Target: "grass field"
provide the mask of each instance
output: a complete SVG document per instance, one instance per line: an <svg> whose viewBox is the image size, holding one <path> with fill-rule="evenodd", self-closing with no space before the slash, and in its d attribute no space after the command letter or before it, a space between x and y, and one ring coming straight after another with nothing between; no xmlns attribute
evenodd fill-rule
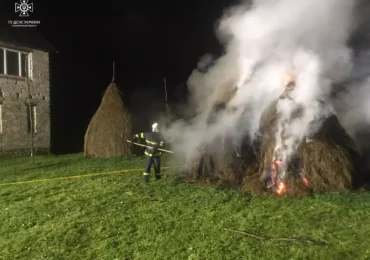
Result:
<svg viewBox="0 0 370 260"><path fill-rule="evenodd" d="M30 158L0 158L0 259L201 259L370 259L370 192L361 192L320 194L306 198L282 198L255 197L233 190L222 190L182 182L176 175L176 169L166 169L163 180L143 183L141 170L87 177L49 180L41 182L1 185L5 183L80 175L86 174L144 167L144 159L139 157L126 160L113 159L105 160L87 160L80 154L61 156L35 157L35 164L30 163ZM261 240L224 230L227 229L240 230L263 236L303 238L328 243L324 246L288 241Z"/></svg>

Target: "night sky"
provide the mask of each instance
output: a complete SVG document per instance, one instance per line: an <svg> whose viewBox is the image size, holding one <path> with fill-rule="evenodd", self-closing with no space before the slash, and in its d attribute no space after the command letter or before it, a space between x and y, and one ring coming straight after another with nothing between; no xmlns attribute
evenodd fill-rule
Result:
<svg viewBox="0 0 370 260"><path fill-rule="evenodd" d="M177 102L178 94L184 98L186 94L184 85L200 57L206 53L219 54L223 51L215 36L215 23L225 8L236 2L227 0L179 1L100 1L95 3L91 1L52 1L28 0L34 4L34 11L28 19L41 20L37 29L59 52L50 54L51 92L51 114L52 152L59 153L81 152L83 148L83 137L90 120L101 102L102 94L111 81L113 59L116 64L116 75L115 80L124 96L124 100L134 117L134 131L147 131L152 122L151 117L164 109L164 97L163 78L166 77L170 103ZM8 19L21 19L14 12L15 1L6 0L1 6L2 18L0 23L6 23Z"/></svg>

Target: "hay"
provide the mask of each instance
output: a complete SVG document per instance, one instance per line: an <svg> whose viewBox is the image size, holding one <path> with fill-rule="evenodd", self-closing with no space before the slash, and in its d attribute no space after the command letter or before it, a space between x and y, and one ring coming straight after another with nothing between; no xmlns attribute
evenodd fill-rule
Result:
<svg viewBox="0 0 370 260"><path fill-rule="evenodd" d="M332 115L323 122L320 130L313 136L309 142L305 139L298 146L296 157L287 163L287 175L284 181L286 185L288 194L295 195L303 195L315 191L325 191L334 190L338 191L342 190L349 189L353 186L354 179L358 177L359 172L360 156L357 151L355 143L345 131L334 114ZM265 193L265 188L264 181L266 177L266 171L270 166L273 160L273 156L275 145L275 129L278 118L276 108L277 100L266 109L261 118L260 125L260 131L262 134L262 139L260 155L260 166L258 170L258 174L255 173L246 183L245 190L257 193ZM308 185L304 185L303 181L296 175L302 172L308 181ZM300 112L294 116L300 116Z"/></svg>
<svg viewBox="0 0 370 260"><path fill-rule="evenodd" d="M361 183L361 157L356 148L355 143L341 125L334 114L323 121L319 131L307 141L306 139L299 143L296 156L287 163L287 175L283 181L286 189L284 194L295 196L305 196L317 191L340 191L352 188L357 180ZM242 145L242 158L237 158L230 146L220 152L220 140L216 140L213 145L206 146L198 158L192 162L188 174L189 178L203 184L209 184L218 186L239 188L249 193L261 195L276 194L276 190L266 188L266 171L271 165L275 148L275 130L278 118L276 107L278 101L276 100L265 110L261 117L260 126L261 138L256 142L257 148L246 140ZM297 110L293 117L300 117L302 110ZM286 92L279 98L287 98Z"/></svg>
<svg viewBox="0 0 370 260"><path fill-rule="evenodd" d="M215 94L213 100L211 104L212 104L210 111L208 115L207 123L210 124L214 123L216 121L217 113L221 112L222 111L226 111L229 113L233 113L236 109L228 107L229 102L233 99L237 92L237 87L234 83L233 81L228 81L221 85L220 85Z"/></svg>
<svg viewBox="0 0 370 260"><path fill-rule="evenodd" d="M230 137L219 137L211 144L203 147L201 151L198 151L199 155L187 163L188 167L187 174L188 172L187 178L199 182L197 183L215 185L219 187L241 187L247 172L251 171L257 163L254 151L248 140L243 140L241 146L242 158L237 157L231 143ZM235 95L237 91L237 88L233 81L227 81L218 88L218 92L215 94L210 112L207 118L207 124L213 124L220 112L234 113L237 109L229 106L230 101ZM223 147L219 147L221 143ZM226 138L225 141L221 139Z"/></svg>
<svg viewBox="0 0 370 260"><path fill-rule="evenodd" d="M199 155L186 165L189 165L187 178L198 182L198 183L214 185L220 187L242 187L247 173L253 171L257 164L256 158L250 145L246 142L243 144L241 149L242 157L238 158L233 150L232 146L227 144L220 150L221 137L212 144L208 145L201 151L199 151Z"/></svg>
<svg viewBox="0 0 370 260"><path fill-rule="evenodd" d="M125 107L118 89L115 83L111 82L105 92L102 101L98 109L92 118L85 135L84 146L84 154L86 158L98 158L121 157L127 157L132 155L132 146L125 141L131 139L132 129L131 115Z"/></svg>

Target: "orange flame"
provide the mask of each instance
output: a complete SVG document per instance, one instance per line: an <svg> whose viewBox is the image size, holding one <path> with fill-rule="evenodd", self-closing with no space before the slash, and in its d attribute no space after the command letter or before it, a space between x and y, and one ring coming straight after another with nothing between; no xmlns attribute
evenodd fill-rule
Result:
<svg viewBox="0 0 370 260"><path fill-rule="evenodd" d="M277 176L278 172L278 169L283 165L283 161L279 159L277 159L270 165L271 173L271 182L274 187L275 185L275 180ZM277 185L275 189L275 193L276 192L280 195L284 193L285 193L286 189L285 185L281 180Z"/></svg>
<svg viewBox="0 0 370 260"><path fill-rule="evenodd" d="M281 180L278 185L276 190L277 194L281 195L285 193L286 191L286 186Z"/></svg>
<svg viewBox="0 0 370 260"><path fill-rule="evenodd" d="M306 186L310 185L309 184L308 180L306 179L308 178L303 177L303 181Z"/></svg>
<svg viewBox="0 0 370 260"><path fill-rule="evenodd" d="M305 177L303 171L300 175L303 182L306 186L309 186L309 182L307 178Z"/></svg>

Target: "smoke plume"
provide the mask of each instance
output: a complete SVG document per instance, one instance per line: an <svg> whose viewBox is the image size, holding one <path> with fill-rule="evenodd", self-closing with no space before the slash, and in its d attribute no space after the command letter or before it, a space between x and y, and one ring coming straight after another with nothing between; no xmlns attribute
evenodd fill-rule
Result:
<svg viewBox="0 0 370 260"><path fill-rule="evenodd" d="M162 131L174 144L174 148L178 155L193 159L208 144L214 143L217 137L231 137L239 141L247 136L253 139L258 132L261 115L268 105L279 97L285 90L285 79L289 74L295 78L296 85L287 98L278 102L277 109L280 116L276 133L276 156L287 161L294 153L298 143L314 134L320 127L321 121L338 110L338 100L342 100L346 107L342 109L340 119L353 133L359 118L370 122L368 102L361 103L361 114L352 109L355 99L369 97L370 80L353 83L356 87L347 84L344 93L333 100L332 93L336 91L336 86L343 82L349 82L355 68L353 51L347 43L359 24L357 8L358 0L312 0L308 1L290 0L258 0L233 7L226 11L218 23L217 34L221 43L225 45L225 55L213 61L210 55L205 55L199 63L202 68L211 63L206 73L195 68L187 83L191 95L188 108L196 115L189 121L178 121ZM213 110L215 103L223 97L227 91L231 91L234 85L238 90L228 104L228 108L217 114L210 124L209 117ZM303 108L302 116L291 121L291 115ZM357 113L357 118L351 117L349 113ZM217 147L222 148L221 142ZM350 119L357 122L349 122Z"/></svg>

